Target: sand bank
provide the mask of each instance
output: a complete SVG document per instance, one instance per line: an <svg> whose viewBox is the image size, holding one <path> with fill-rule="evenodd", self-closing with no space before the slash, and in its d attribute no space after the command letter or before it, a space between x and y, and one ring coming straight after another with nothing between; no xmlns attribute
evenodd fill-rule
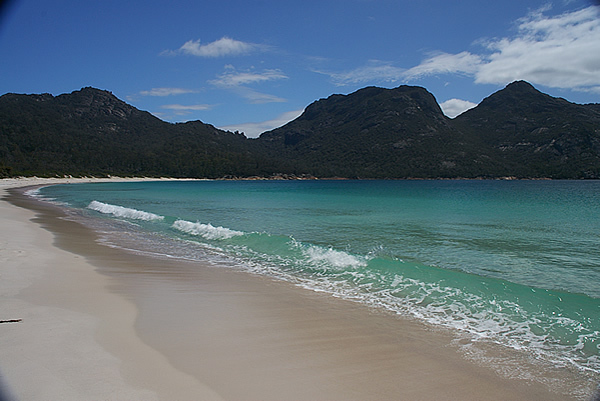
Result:
<svg viewBox="0 0 600 401"><path fill-rule="evenodd" d="M19 322L0 324L0 369L3 389L23 400L73 399L260 400L569 400L568 396L550 392L541 385L501 377L492 370L475 365L457 353L448 334L433 332L418 324L352 303L242 272L179 261L150 258L99 245L93 232L74 222L61 219L60 209L14 196L10 201L22 207L0 201L0 219L3 228L0 237L0 320L23 319ZM28 185L48 183L31 180ZM23 185L19 181L4 186Z"/></svg>

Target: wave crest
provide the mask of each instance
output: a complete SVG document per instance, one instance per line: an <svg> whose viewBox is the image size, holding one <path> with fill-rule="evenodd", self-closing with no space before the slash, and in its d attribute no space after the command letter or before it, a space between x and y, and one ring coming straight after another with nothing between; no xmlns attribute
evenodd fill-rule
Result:
<svg viewBox="0 0 600 401"><path fill-rule="evenodd" d="M363 267L367 265L367 262L358 257L352 255L348 253L330 248L324 248L316 246L311 246L306 249L305 254L309 261L317 264L318 265L326 264L335 268L355 267Z"/></svg>
<svg viewBox="0 0 600 401"><path fill-rule="evenodd" d="M205 224L198 222L195 223L183 220L177 220L172 224L173 228L188 234L199 236L209 240L227 239L245 234L242 232L233 230L223 227L216 227L210 224Z"/></svg>
<svg viewBox="0 0 600 401"><path fill-rule="evenodd" d="M88 206L88 209L94 210L104 214L108 214L112 215L116 217L148 221L159 220L163 220L165 217L152 213L138 210L115 205L113 205L93 200Z"/></svg>

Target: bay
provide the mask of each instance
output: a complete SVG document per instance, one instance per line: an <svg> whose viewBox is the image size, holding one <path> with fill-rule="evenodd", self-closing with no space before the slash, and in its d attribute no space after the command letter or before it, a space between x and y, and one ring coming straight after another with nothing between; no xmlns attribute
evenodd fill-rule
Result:
<svg viewBox="0 0 600 401"><path fill-rule="evenodd" d="M597 379L600 372L600 181L368 181L218 181L102 183L52 186L41 189L34 194L58 202L96 227L107 245L168 257L207 261L216 265L269 276L424 322L432 327L454 331L465 351L474 355L488 343L518 352L546 369L569 369L581 374L583 382Z"/></svg>

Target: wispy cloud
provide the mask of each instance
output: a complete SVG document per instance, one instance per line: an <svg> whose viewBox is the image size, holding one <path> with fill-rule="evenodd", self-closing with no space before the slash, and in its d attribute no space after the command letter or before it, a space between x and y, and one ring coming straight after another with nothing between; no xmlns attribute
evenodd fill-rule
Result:
<svg viewBox="0 0 600 401"><path fill-rule="evenodd" d="M327 75L331 77L334 84L341 86L355 84L359 84L367 82L396 82L404 79L404 75L405 69L394 66L387 62L376 60L370 60L366 65L349 71L339 72L330 72L322 70L312 70L315 72Z"/></svg>
<svg viewBox="0 0 600 401"><path fill-rule="evenodd" d="M385 82L390 83L411 81L427 75L431 75L449 73L474 74L481 63L481 57L467 52L463 52L455 55L441 52L437 52L431 56L419 65L408 69L397 67L388 62L377 60L371 60L365 65L352 70L341 72L334 72L314 71L328 75L332 78L333 83L340 86L358 84L362 84L370 82Z"/></svg>
<svg viewBox="0 0 600 401"><path fill-rule="evenodd" d="M160 118L164 118L168 119L177 116L177 117L186 116L198 111L203 111L210 110L215 106L208 104L194 104L190 105L174 104L169 104L160 106L163 110L170 110L166 113L157 112L159 113L152 113Z"/></svg>
<svg viewBox="0 0 600 401"><path fill-rule="evenodd" d="M239 72L232 66L226 66L226 72L220 75L217 79L209 81L212 85L227 87L232 87L275 80L285 79L289 78L284 73L276 69L269 69L258 73L256 72Z"/></svg>
<svg viewBox="0 0 600 401"><path fill-rule="evenodd" d="M163 87L159 88L153 88L150 90L145 90L138 93L142 96L155 96L162 97L175 95L179 95L191 93L195 93L199 92L196 90L181 88L174 88Z"/></svg>
<svg viewBox="0 0 600 401"><path fill-rule="evenodd" d="M246 99L251 103L254 104L275 103L286 102L287 100L278 96L259 92L247 87L237 87L233 89L237 94Z"/></svg>
<svg viewBox="0 0 600 401"><path fill-rule="evenodd" d="M166 105L162 105L161 108L166 109L178 111L194 111L209 110L213 108L213 106L208 104L185 105L176 104L170 104Z"/></svg>
<svg viewBox="0 0 600 401"><path fill-rule="evenodd" d="M474 75L476 83L505 83L519 79L523 79L551 87L600 91L600 7L592 6L581 10L552 17L545 17L542 12L533 13L527 17L519 20L519 35L513 38L505 38L487 43L487 48L492 52Z"/></svg>
<svg viewBox="0 0 600 401"><path fill-rule="evenodd" d="M176 51L166 51L162 54L172 55L179 54L186 54L200 57L213 58L228 56L236 56L248 54L255 51L267 49L264 45L261 45L237 40L227 37L223 37L213 42L202 44L200 39L196 40L190 40L186 42Z"/></svg>
<svg viewBox="0 0 600 401"><path fill-rule="evenodd" d="M481 56L472 54L465 51L458 54L451 54L439 52L431 56L419 65L409 69L403 73L403 79L408 80L418 79L423 76L449 73L471 75L476 73L479 69L483 61Z"/></svg>
<svg viewBox="0 0 600 401"><path fill-rule="evenodd" d="M411 82L432 75L455 74L473 77L476 83L506 84L516 80L523 80L550 87L600 92L600 6L590 6L583 9L554 16L545 15L551 7L545 6L516 21L517 32L514 36L482 41L483 51L476 53L465 51L455 54L440 52L431 54L418 65L406 70L381 61L370 61L364 66L345 72L330 72L316 71L330 76L335 85L347 85L372 82Z"/></svg>
<svg viewBox="0 0 600 401"><path fill-rule="evenodd" d="M449 54L436 55L425 60L419 65L408 70L406 75L407 79L413 79L421 76L445 73L452 74L458 73L472 75L477 83L505 84L515 80L523 79L533 83L558 88L568 88L578 90L600 91L600 7L591 6L584 9L551 17L543 14L549 9L543 8L517 21L518 27L518 34L511 38L502 38L488 41L484 43L487 53L473 54L465 51L455 55Z"/></svg>
<svg viewBox="0 0 600 401"><path fill-rule="evenodd" d="M231 125L220 127L222 129L226 130L243 132L247 137L252 138L258 137L262 133L276 128L286 124L301 115L304 110L295 110L284 113L271 120L260 122L251 122Z"/></svg>
<svg viewBox="0 0 600 401"><path fill-rule="evenodd" d="M283 72L277 69L268 69L260 72L250 71L238 71L232 66L228 65L225 72L213 80L210 80L209 83L220 88L230 90L252 103L262 103L283 102L287 101L280 97L259 92L249 87L249 85L285 79L289 78Z"/></svg>

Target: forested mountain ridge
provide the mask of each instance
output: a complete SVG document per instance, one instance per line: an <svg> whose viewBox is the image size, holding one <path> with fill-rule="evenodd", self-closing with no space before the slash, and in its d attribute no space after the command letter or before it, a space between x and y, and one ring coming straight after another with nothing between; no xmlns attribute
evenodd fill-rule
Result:
<svg viewBox="0 0 600 401"><path fill-rule="evenodd" d="M490 156L500 164L503 175L513 175L523 177L587 178L600 178L600 104L592 104L582 105L569 102L565 99L552 97L537 90L527 82L518 81L484 99L479 105L455 118L454 123L456 127L464 131L470 131L491 148Z"/></svg>
<svg viewBox="0 0 600 401"><path fill-rule="evenodd" d="M243 135L226 132L198 121L178 124L167 123L118 99L111 92L90 88L54 97L48 94L36 95L24 95L8 94L0 97L0 168L4 169L5 174L70 175L131 175L191 177L219 177L226 174L243 174L256 168L257 164Z"/></svg>
<svg viewBox="0 0 600 401"><path fill-rule="evenodd" d="M6 94L0 97L0 175L108 175L193 177L202 178L268 176L275 174L310 175L321 177L369 178L492 178L512 176L520 178L600 178L600 104L579 105L541 93L528 83L519 80L491 95L474 108L453 119L446 117L432 94L422 87L406 86L390 89L366 87L348 95L334 95L314 102L296 119L255 139L247 139L244 135L221 130L199 121L174 124L165 122L118 99L111 92L88 88L59 96Z"/></svg>
<svg viewBox="0 0 600 401"><path fill-rule="evenodd" d="M301 116L280 128L261 134L260 139L291 160L295 160L303 168L318 176L334 176L376 178L421 177L425 178L479 175L470 173L477 157L472 141L461 131L456 129L449 118L444 115L434 96L423 88L411 86L401 86L394 89L368 87L349 95L333 95L309 105Z"/></svg>
<svg viewBox="0 0 600 401"><path fill-rule="evenodd" d="M489 178L513 176L521 178L600 178L600 108L598 104L579 105L541 93L527 82L518 81L484 99L481 104L453 119L444 116L433 95L421 87L403 86L394 89L366 88L346 96L334 95L311 104L300 117L279 128L261 135L260 139L271 143L278 153L286 154L289 159L295 160L316 175L335 175L380 178L410 177L419 178Z"/></svg>

